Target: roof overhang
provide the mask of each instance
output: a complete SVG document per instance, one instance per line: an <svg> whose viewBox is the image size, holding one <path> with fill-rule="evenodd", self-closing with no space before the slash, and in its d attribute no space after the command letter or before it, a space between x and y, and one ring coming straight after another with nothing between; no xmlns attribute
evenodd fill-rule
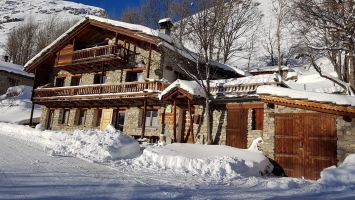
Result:
<svg viewBox="0 0 355 200"><path fill-rule="evenodd" d="M114 32L124 36L151 44L156 47L160 41L160 37L151 35L137 30L130 30L129 28L116 26L107 22L107 23L103 21L99 21L94 18L86 17L77 23L44 49L35 56L29 61L25 64L24 69L25 71L33 73L35 72L35 68L42 63L51 56L52 56L57 52L61 50L65 45L71 41L82 31L89 27L90 25Z"/></svg>
<svg viewBox="0 0 355 200"><path fill-rule="evenodd" d="M270 103L291 107L320 112L349 117L355 118L355 107L351 106L343 105L339 105L331 103L318 102L312 101L305 99L296 99L285 97L281 97L269 95L260 95L259 97L262 101L266 103Z"/></svg>

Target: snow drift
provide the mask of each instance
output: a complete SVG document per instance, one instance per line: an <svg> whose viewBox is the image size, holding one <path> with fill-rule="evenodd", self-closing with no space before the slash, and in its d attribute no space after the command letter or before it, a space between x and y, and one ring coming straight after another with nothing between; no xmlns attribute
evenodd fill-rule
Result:
<svg viewBox="0 0 355 200"><path fill-rule="evenodd" d="M140 146L133 138L118 131L111 127L109 127L105 130L91 130L85 131L79 130L69 133L71 132L40 131L40 126L36 129L12 124L0 123L1 133L13 137L40 144L44 149L52 155L74 156L96 162L104 162L110 160L125 159L137 157L141 154Z"/></svg>
<svg viewBox="0 0 355 200"><path fill-rule="evenodd" d="M32 88L31 86L19 85L21 86L10 87L5 94L0 96L0 122L6 122L18 124L24 124L29 122L32 105L31 98ZM34 122L38 122L40 118L41 114L41 106L36 105L34 112Z"/></svg>
<svg viewBox="0 0 355 200"><path fill-rule="evenodd" d="M210 145L188 144L180 144L176 143L164 146L155 146L144 149L142 156L134 160L135 164L141 165L147 167L165 169L170 169L177 172L186 172L198 175L203 175L217 178L218 179L226 179L254 176L260 176L268 174L272 171L273 167L267 158L259 152L235 148L222 145Z"/></svg>
<svg viewBox="0 0 355 200"><path fill-rule="evenodd" d="M331 186L350 185L355 185L355 154L349 154L351 155L347 156L343 163L341 164L337 167L335 166L329 167L325 169L321 172L321 177L319 180L320 183Z"/></svg>

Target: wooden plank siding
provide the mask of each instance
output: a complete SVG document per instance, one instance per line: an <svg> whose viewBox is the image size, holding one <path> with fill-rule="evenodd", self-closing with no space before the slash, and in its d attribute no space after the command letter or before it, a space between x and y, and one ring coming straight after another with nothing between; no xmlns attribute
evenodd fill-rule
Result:
<svg viewBox="0 0 355 200"><path fill-rule="evenodd" d="M228 110L227 118L226 139L226 145L238 148L242 148L246 149L247 147L247 129L248 121L247 123L248 117L248 110L246 109L230 109L232 110Z"/></svg>
<svg viewBox="0 0 355 200"><path fill-rule="evenodd" d="M335 117L331 115L315 113L298 113L296 114L275 114L275 159L283 168L287 176L296 177L303 177L309 179L318 179L321 171L325 168L337 164L337 146L336 123Z"/></svg>

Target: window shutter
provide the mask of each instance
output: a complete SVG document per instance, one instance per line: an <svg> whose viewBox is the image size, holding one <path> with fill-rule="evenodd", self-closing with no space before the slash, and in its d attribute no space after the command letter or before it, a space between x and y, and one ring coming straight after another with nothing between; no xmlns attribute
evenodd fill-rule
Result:
<svg viewBox="0 0 355 200"><path fill-rule="evenodd" d="M264 109L260 108L262 109L255 109L255 129L258 130L263 130L263 126L264 114Z"/></svg>

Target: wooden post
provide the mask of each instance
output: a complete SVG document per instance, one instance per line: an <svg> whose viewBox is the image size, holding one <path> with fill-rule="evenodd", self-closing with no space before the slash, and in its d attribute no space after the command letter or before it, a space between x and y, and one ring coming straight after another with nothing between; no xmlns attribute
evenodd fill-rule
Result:
<svg viewBox="0 0 355 200"><path fill-rule="evenodd" d="M176 101L174 98L174 104L173 119L173 141L176 142Z"/></svg>
<svg viewBox="0 0 355 200"><path fill-rule="evenodd" d="M192 114L191 103L189 99L188 102L189 115L190 119L190 128L192 140L193 143L195 143L194 139L193 124L193 119Z"/></svg>
<svg viewBox="0 0 355 200"><path fill-rule="evenodd" d="M150 70L151 64L151 60L152 48L150 43L149 56L148 60L147 73L147 78L151 77L150 76Z"/></svg>
<svg viewBox="0 0 355 200"><path fill-rule="evenodd" d="M32 105L29 124L31 126L33 126L33 117L35 104L33 102L34 91L37 86L38 83L37 82L38 75L37 74L37 67L35 70L34 76L35 74L34 81L34 82L31 95L31 99Z"/></svg>
<svg viewBox="0 0 355 200"><path fill-rule="evenodd" d="M147 102L145 99L144 104L142 118L142 127L141 138L143 139L145 134L145 130L146 116Z"/></svg>

